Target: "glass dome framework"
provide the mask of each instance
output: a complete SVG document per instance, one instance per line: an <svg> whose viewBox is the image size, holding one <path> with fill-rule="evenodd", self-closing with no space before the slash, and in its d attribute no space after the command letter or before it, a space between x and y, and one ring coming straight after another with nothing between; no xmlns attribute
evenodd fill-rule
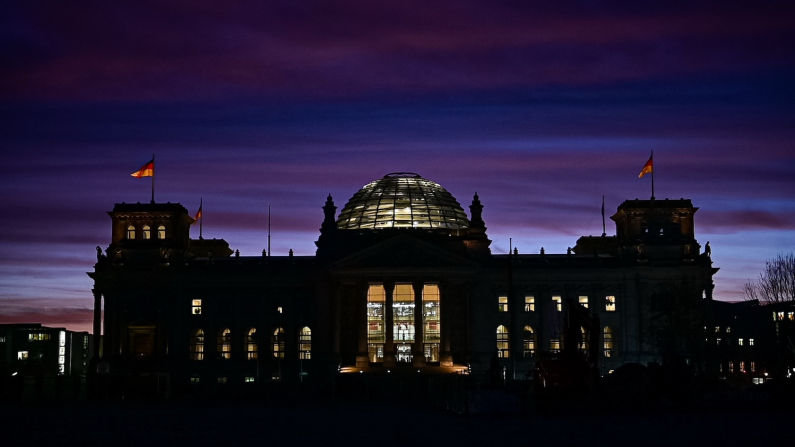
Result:
<svg viewBox="0 0 795 447"><path fill-rule="evenodd" d="M383 177L364 186L348 201L337 219L337 228L343 229L423 228L430 229L462 229L468 227L468 219L463 209L454 197L438 183L423 178L417 174L400 172L388 174Z"/></svg>

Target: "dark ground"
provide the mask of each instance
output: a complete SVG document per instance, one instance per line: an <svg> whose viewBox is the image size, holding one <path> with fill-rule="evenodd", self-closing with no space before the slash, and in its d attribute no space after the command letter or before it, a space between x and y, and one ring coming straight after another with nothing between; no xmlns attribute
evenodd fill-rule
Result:
<svg viewBox="0 0 795 447"><path fill-rule="evenodd" d="M332 446L353 444L379 446L440 445L485 446L497 445L668 446L731 446L766 445L773 441L778 445L788 445L791 440L791 422L795 413L787 410L699 409L660 409L636 412L603 412L582 409L545 411L534 410L523 414L476 416L461 416L421 404L370 402L366 401L283 403L172 401L161 403L80 403L3 404L0 408L0 446L39 446L62 445L97 446L183 446L328 445Z"/></svg>

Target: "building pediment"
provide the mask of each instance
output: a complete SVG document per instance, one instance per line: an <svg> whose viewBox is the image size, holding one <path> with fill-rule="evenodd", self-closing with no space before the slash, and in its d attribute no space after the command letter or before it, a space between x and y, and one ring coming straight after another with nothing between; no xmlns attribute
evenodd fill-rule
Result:
<svg viewBox="0 0 795 447"><path fill-rule="evenodd" d="M479 268L479 264L465 257L428 243L408 234L400 234L337 261L327 266L332 270L388 269L466 268Z"/></svg>

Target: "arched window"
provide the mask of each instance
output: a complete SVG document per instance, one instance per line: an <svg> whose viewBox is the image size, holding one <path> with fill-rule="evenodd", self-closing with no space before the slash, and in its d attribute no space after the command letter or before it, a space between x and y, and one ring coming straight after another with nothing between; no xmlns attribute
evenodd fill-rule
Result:
<svg viewBox="0 0 795 447"><path fill-rule="evenodd" d="M190 340L190 360L204 360L204 333L202 329L197 329L192 332Z"/></svg>
<svg viewBox="0 0 795 447"><path fill-rule="evenodd" d="M309 360L311 357L311 331L309 327L302 327L299 337L299 358L305 360Z"/></svg>
<svg viewBox="0 0 795 447"><path fill-rule="evenodd" d="M499 325L496 331L497 343L497 351L498 357L503 358L508 358L510 355L510 338L508 329L504 325Z"/></svg>
<svg viewBox="0 0 795 447"><path fill-rule="evenodd" d="M131 225L130 224L127 228L127 233L126 231L127 237L126 235L127 239L135 239L135 227Z"/></svg>
<svg viewBox="0 0 795 447"><path fill-rule="evenodd" d="M166 233L165 226L161 225L159 225L157 231L157 239L165 239L166 235Z"/></svg>
<svg viewBox="0 0 795 447"><path fill-rule="evenodd" d="M284 329L280 327L273 331L272 342L272 350L274 358L284 358Z"/></svg>
<svg viewBox="0 0 795 447"><path fill-rule="evenodd" d="M248 332L246 338L246 344L247 360L253 360L257 359L257 347L256 328L251 328Z"/></svg>
<svg viewBox="0 0 795 447"><path fill-rule="evenodd" d="M230 329L226 328L219 331L218 336L217 345L218 357L221 359L231 359L231 333Z"/></svg>
<svg viewBox="0 0 795 447"><path fill-rule="evenodd" d="M603 347L604 357L608 358L612 357L616 355L616 332L613 328L609 326L605 326L603 332Z"/></svg>
<svg viewBox="0 0 795 447"><path fill-rule="evenodd" d="M151 231L149 226L148 225L144 225L143 227L142 236L143 239L147 240L151 238Z"/></svg>
<svg viewBox="0 0 795 447"><path fill-rule="evenodd" d="M534 356L536 343L535 336L535 332L531 326L524 326L523 341L523 356L526 358L531 358Z"/></svg>

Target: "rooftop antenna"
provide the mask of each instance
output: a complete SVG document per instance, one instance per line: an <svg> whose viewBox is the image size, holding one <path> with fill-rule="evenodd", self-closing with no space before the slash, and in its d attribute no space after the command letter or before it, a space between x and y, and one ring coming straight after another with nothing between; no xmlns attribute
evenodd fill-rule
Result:
<svg viewBox="0 0 795 447"><path fill-rule="evenodd" d="M272 205L268 204L268 229L267 252L267 256L271 256L271 206Z"/></svg>

